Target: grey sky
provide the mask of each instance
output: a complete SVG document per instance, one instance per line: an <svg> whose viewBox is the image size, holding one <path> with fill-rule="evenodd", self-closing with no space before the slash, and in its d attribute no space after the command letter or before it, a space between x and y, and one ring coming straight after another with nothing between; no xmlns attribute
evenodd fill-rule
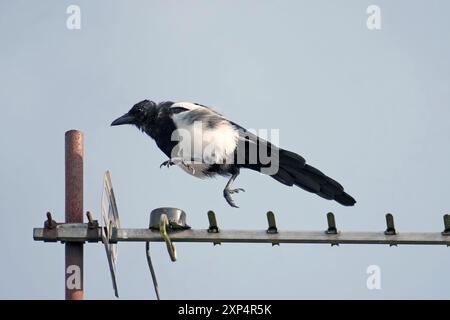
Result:
<svg viewBox="0 0 450 320"><path fill-rule="evenodd" d="M99 218L103 171L111 170L123 227L147 227L151 209L162 206L178 206L188 213L188 223L196 228L207 228L206 210L215 209L221 228L266 229L265 211L274 210L280 229L325 229L327 211L335 211L338 227L345 230L384 230L384 213L393 212L399 231L442 231L442 215L449 212L450 62L449 1L210 1L0 1L0 93L2 120L0 128L0 193L2 260L0 267L0 298L64 298L63 245L33 242L31 228L42 225L47 209L60 221L64 218L64 131L77 128L85 132L85 208ZM231 298L448 298L450 251L447 247L287 245L238 245L178 244L178 262L171 263L164 246L157 244L153 251L162 298ZM248 192L234 196L241 209L229 208L222 196L224 178L203 181L188 176L178 168L158 169L164 157L151 140L131 127L109 127L110 122L144 97L155 100L191 101L213 106L244 127L280 129L280 146L301 153L309 162L342 183L358 202L354 208L346 208L295 188L289 188L254 172L243 172L235 184ZM119 244L118 284L122 298L155 298L146 263L143 244ZM85 298L114 298L102 244L85 245ZM382 7L382 31L369 31L366 27L366 7L372 3ZM366 268L373 263L382 267L382 291L366 289ZM81 6L82 30L69 31L66 27L66 7L72 3Z"/></svg>

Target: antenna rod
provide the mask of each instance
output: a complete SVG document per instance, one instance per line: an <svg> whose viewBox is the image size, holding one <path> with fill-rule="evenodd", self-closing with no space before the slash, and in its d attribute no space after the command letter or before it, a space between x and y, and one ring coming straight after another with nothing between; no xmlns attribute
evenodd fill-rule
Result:
<svg viewBox="0 0 450 320"><path fill-rule="evenodd" d="M75 130L70 130L65 133L65 223L83 223L83 158L84 154L83 139L83 132ZM83 243L67 242L65 245L65 300L82 300L84 297L83 284Z"/></svg>

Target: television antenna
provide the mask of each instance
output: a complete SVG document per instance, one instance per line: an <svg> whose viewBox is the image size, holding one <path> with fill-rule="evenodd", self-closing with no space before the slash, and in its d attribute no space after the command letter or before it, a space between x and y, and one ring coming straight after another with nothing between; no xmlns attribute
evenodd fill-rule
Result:
<svg viewBox="0 0 450 320"><path fill-rule="evenodd" d="M92 214L87 212L88 223L83 223L83 135L80 131L73 130L66 132L66 206L65 223L58 223L53 220L51 213L47 213L47 219L44 223L44 228L33 228L33 238L37 241L65 243L66 249L66 299L83 299L83 243L102 242L105 248L115 296L119 297L116 278L118 250L118 242L146 242L146 255L155 289L156 297L160 298L158 285L150 254L150 242L165 242L170 259L176 262L177 256L175 242L203 243L207 242L217 245L223 243L263 243L277 245L288 243L293 244L329 244L336 246L343 244L371 244L395 246L400 245L443 245L450 246L450 215L444 214L444 228L443 232L398 232L392 214L388 213L385 217L386 221L386 230L376 232L348 232L339 230L333 213L327 213L327 229L317 231L283 231L278 229L274 212L268 211L267 216L268 229L264 230L223 230L219 227L215 213L210 210L207 215L209 227L205 229L192 229L186 222L186 214L183 210L175 208L158 208L151 211L149 227L134 229L121 227L110 174L107 170L103 179L103 189L101 211L104 226L100 226L97 220L93 220ZM76 275L80 281L71 282Z"/></svg>

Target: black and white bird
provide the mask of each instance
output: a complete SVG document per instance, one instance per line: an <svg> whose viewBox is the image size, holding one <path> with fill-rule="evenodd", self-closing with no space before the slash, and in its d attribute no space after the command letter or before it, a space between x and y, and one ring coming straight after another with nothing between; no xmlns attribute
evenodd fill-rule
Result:
<svg viewBox="0 0 450 320"><path fill-rule="evenodd" d="M218 175L231 176L222 193L230 206L237 207L231 195L245 190L241 188L232 189L232 184L240 172L241 168L249 169L265 173L281 183L290 186L295 185L328 200L334 200L345 206L353 206L356 202L353 197L346 193L341 184L327 176L317 169L307 164L303 157L293 152L282 149L259 137L250 131L227 119L221 114L208 107L200 104L187 102L165 102L157 103L148 100L144 100L134 105L127 113L112 122L112 126L128 124L134 125L139 129L155 140L158 147L169 159L162 163L160 167L176 165L195 177L204 178ZM263 148L266 153L260 153ZM262 154L268 155L262 158Z"/></svg>

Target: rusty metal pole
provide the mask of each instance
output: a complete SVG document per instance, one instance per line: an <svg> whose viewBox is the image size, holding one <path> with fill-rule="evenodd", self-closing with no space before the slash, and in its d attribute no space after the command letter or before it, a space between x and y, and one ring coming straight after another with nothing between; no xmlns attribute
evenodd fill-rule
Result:
<svg viewBox="0 0 450 320"><path fill-rule="evenodd" d="M83 138L83 132L75 130L70 130L65 133L65 223L83 223L83 159L84 155ZM65 244L65 300L82 300L84 296L83 285L83 243L70 242Z"/></svg>

